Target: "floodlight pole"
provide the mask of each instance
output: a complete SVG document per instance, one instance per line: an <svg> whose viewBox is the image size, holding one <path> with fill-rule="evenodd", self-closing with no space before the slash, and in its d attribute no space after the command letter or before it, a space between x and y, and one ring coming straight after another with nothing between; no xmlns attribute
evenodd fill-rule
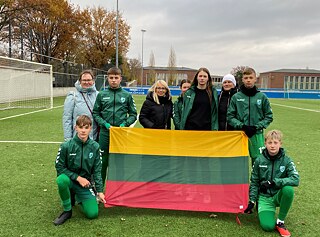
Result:
<svg viewBox="0 0 320 237"><path fill-rule="evenodd" d="M143 83L143 44L144 40L143 42L144 38L144 33L147 31L145 29L141 29L142 35L142 53L141 68L142 66L141 73L141 87Z"/></svg>

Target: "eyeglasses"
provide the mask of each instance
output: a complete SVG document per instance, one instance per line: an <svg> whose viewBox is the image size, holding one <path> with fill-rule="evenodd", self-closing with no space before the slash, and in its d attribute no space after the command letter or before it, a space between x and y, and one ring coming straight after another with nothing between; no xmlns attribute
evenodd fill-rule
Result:
<svg viewBox="0 0 320 237"><path fill-rule="evenodd" d="M164 87L156 87L156 89L161 90L166 90L166 88Z"/></svg>
<svg viewBox="0 0 320 237"><path fill-rule="evenodd" d="M82 78L81 82L92 82L93 80L94 79L84 80Z"/></svg>

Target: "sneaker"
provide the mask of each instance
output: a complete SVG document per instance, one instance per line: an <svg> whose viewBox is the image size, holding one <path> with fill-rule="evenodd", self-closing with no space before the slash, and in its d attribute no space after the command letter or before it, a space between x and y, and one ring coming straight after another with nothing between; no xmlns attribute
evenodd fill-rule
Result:
<svg viewBox="0 0 320 237"><path fill-rule="evenodd" d="M285 226L284 223L278 223L277 225L276 223L276 228L282 237L290 237L291 235L290 233Z"/></svg>
<svg viewBox="0 0 320 237"><path fill-rule="evenodd" d="M72 210L68 211L63 211L61 215L57 218L54 221L54 225L61 225L66 221L72 217Z"/></svg>

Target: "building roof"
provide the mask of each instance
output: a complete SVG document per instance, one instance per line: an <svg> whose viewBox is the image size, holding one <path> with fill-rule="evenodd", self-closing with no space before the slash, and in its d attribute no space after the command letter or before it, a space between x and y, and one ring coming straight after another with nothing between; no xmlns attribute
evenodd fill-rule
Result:
<svg viewBox="0 0 320 237"><path fill-rule="evenodd" d="M147 66L142 68L145 70L145 69L148 70L171 70L169 69L173 70L171 69L178 71L197 71L197 69L195 69L184 67L177 67L171 68L167 67L163 67L159 66L161 67L156 66L154 67Z"/></svg>
<svg viewBox="0 0 320 237"><path fill-rule="evenodd" d="M310 69L306 68L308 69L280 69L271 71L263 72L264 73L299 73L308 74L312 73L316 74L320 74L320 70Z"/></svg>

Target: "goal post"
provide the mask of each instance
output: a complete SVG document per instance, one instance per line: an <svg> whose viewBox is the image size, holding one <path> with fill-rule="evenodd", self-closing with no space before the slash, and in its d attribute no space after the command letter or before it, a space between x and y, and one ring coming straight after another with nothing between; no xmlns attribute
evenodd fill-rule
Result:
<svg viewBox="0 0 320 237"><path fill-rule="evenodd" d="M0 90L0 110L16 108L53 108L53 79L52 66L50 65L16 59L0 56L0 81L1 85Z"/></svg>

